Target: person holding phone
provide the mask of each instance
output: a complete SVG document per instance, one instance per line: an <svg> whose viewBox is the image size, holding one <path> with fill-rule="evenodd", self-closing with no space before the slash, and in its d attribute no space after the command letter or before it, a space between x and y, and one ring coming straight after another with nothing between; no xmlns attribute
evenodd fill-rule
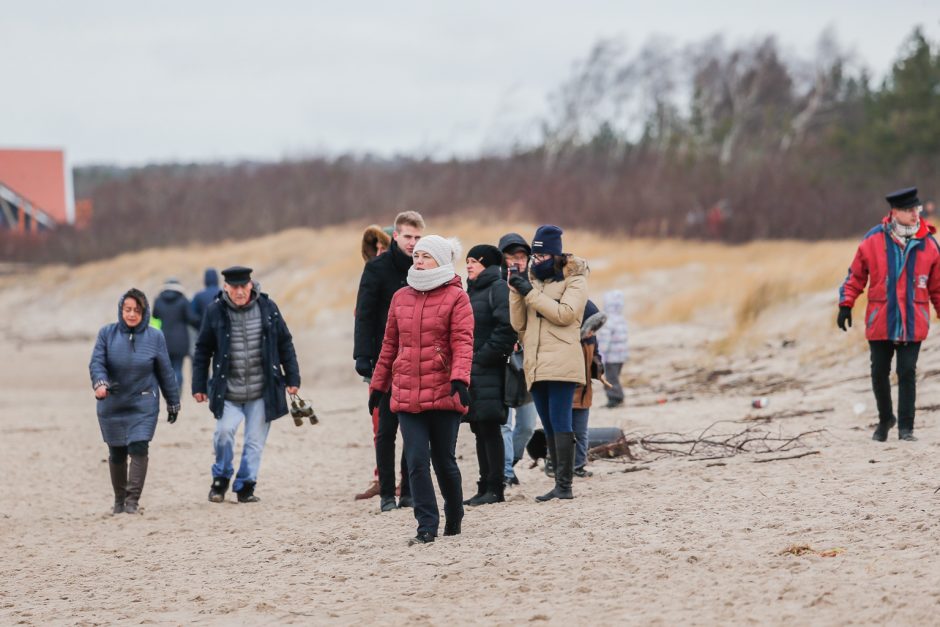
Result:
<svg viewBox="0 0 940 627"><path fill-rule="evenodd" d="M525 350L524 367L528 384L546 435L548 448L555 465L555 487L536 500L573 499L572 482L575 457L575 440L572 421L572 410L575 386L587 384L580 340L580 329L587 299L587 278L589 270L585 259L563 252L561 227L544 224L538 228L532 242L532 262L527 276L516 272L509 275L511 323L522 339Z"/></svg>

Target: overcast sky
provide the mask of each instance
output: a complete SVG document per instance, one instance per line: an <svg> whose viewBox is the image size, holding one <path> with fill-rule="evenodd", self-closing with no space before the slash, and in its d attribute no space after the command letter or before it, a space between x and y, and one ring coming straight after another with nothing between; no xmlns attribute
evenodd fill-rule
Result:
<svg viewBox="0 0 940 627"><path fill-rule="evenodd" d="M786 52L811 58L822 29L832 26L840 42L880 77L888 69L906 35L919 23L933 40L940 39L940 4L935 0L795 0L776 2L654 0L650 2L583 0L577 2L549 0L450 2L430 1L362 2L167 0L161 2L0 0L3 27L0 39L0 72L5 88L0 103L0 147L65 147L72 164L262 159L343 153L465 155L506 145L514 136L532 136L547 108L547 97L599 38L620 38L633 50L656 35L682 46L721 32L731 44L774 33Z"/></svg>

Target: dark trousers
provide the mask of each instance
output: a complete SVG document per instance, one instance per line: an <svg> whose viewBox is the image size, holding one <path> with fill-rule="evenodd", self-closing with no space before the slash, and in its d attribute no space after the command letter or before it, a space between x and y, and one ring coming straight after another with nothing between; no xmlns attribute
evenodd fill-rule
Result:
<svg viewBox="0 0 940 627"><path fill-rule="evenodd" d="M572 415L573 397L576 384L572 382L546 381L538 381L531 386L531 394L547 437L553 437L554 433L573 433Z"/></svg>
<svg viewBox="0 0 940 627"><path fill-rule="evenodd" d="M470 423L470 427L475 436L477 457L480 471L480 481L484 487L484 491L497 489L503 482L503 470L505 463L505 450L501 423L494 421L475 421Z"/></svg>
<svg viewBox="0 0 940 627"><path fill-rule="evenodd" d="M441 411L428 411L415 414L400 413L399 417L408 467L414 506L414 515L418 524L418 532L428 532L437 536L440 520L436 497L430 473L430 464L432 464L443 498L446 519L452 521L460 521L463 515L461 476L455 453L458 432L461 418L457 412Z"/></svg>
<svg viewBox="0 0 940 627"><path fill-rule="evenodd" d="M896 354L896 370L899 382L898 401L898 429L913 429L916 394L916 365L921 344L920 342L913 342L897 344L891 341L870 341L871 371L872 386L881 422L890 422L893 417L890 376L892 358Z"/></svg>
<svg viewBox="0 0 940 627"><path fill-rule="evenodd" d="M137 441L131 443L127 446L116 446L108 445L109 451L109 461L116 464L120 464L126 462L128 454L135 456L148 456L149 452L149 441Z"/></svg>
<svg viewBox="0 0 940 627"><path fill-rule="evenodd" d="M381 497L394 497L396 485L396 439L399 426L398 415L390 410L390 394L385 394L379 407L379 415L378 430L375 436L375 447L376 461ZM403 450L401 461L401 496L407 496L411 494L406 456Z"/></svg>

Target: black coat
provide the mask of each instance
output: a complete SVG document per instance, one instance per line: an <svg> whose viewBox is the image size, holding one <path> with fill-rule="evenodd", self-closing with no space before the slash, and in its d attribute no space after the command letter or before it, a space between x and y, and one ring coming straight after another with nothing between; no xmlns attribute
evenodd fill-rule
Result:
<svg viewBox="0 0 940 627"><path fill-rule="evenodd" d="M262 366L264 370L265 382L263 394L266 420L271 421L288 413L286 386L300 387L300 374L291 334L277 306L266 294L262 293L257 301L262 313ZM228 306L219 295L207 308L198 337L193 362L192 394L208 394L210 410L217 419L222 416L230 363L230 337L231 323L227 312ZM210 359L212 363L211 378L209 374Z"/></svg>
<svg viewBox="0 0 940 627"><path fill-rule="evenodd" d="M167 289L160 293L154 304L152 313L153 317L160 319L162 330L166 339L167 350L171 359L179 359L189 355L190 344L188 327L195 320L189 301L179 290Z"/></svg>
<svg viewBox="0 0 940 627"><path fill-rule="evenodd" d="M368 358L375 364L381 349L392 296L401 288L407 285L407 276L413 260L404 254L393 239L389 250L366 263L359 285L355 315L354 350L353 359Z"/></svg>
<svg viewBox="0 0 940 627"><path fill-rule="evenodd" d="M495 421L506 423L507 409L504 403L504 382L506 361L518 337L510 324L508 284L501 278L500 266L490 266L481 272L475 280L468 282L468 290L474 317L474 347L470 386L471 404L465 420L469 422L480 421Z"/></svg>

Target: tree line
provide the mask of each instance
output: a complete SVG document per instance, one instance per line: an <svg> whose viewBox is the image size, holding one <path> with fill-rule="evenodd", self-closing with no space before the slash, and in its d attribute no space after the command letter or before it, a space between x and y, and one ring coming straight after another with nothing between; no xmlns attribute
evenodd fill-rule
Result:
<svg viewBox="0 0 940 627"><path fill-rule="evenodd" d="M90 228L80 231L61 228L38 245L7 236L0 239L4 259L80 262L141 248L249 237L298 226L316 227L352 221L387 223L397 211L409 208L431 217L470 211L548 222L627 236L714 238L735 243L757 238L819 239L858 236L885 213L884 192L910 184L920 185L923 199L937 192L940 175L940 46L916 27L901 45L890 71L877 83L830 32L822 32L813 58L789 57L773 36L731 46L720 35L683 47L654 39L632 53L618 40L600 40L549 97L550 108L537 139L501 153L461 159L350 157L305 159L273 163L153 165L141 168L88 167L75 169L76 195L91 197L95 208Z"/></svg>

